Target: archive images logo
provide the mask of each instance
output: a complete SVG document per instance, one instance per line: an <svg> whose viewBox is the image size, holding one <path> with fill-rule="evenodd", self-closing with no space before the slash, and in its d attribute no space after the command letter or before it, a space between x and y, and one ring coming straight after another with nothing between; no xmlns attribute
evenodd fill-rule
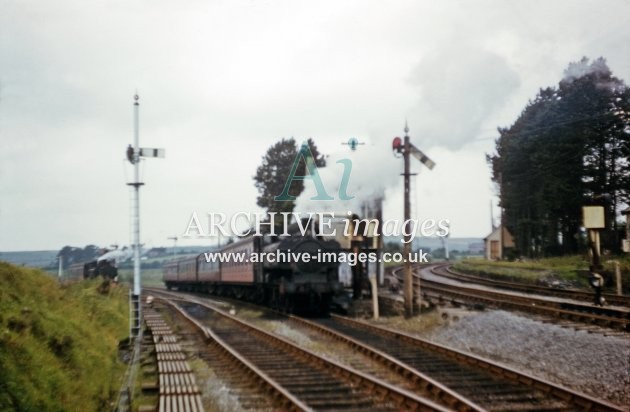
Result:
<svg viewBox="0 0 630 412"><path fill-rule="evenodd" d="M289 190L294 180L304 180L308 179L313 182L318 194L310 199L314 200L331 201L336 199L329 195L325 188L322 180L319 174L317 165L315 164L314 157L307 143L303 143L300 150L297 154L281 194L274 197L274 201L292 201L296 200L296 196L290 195ZM340 159L335 163L343 165L343 172L339 186L338 197L339 200L351 200L355 196L348 196L347 191L348 185L352 168L352 161L349 159ZM305 161L307 175L297 175L297 171L300 161Z"/></svg>

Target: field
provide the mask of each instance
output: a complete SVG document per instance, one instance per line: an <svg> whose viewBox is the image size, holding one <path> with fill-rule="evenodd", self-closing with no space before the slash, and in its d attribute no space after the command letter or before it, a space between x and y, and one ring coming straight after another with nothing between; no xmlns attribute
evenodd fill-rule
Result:
<svg viewBox="0 0 630 412"><path fill-rule="evenodd" d="M61 411L91 411L111 409L111 402L115 400L126 365L118 360L118 343L128 335L128 289L123 286L105 286L100 279L64 284L38 270L14 266L0 261L0 369L2 376L0 383L0 410Z"/></svg>
<svg viewBox="0 0 630 412"><path fill-rule="evenodd" d="M162 268L142 269L141 271L141 282L142 286L153 287L157 287L165 285L162 280ZM133 284L133 269L119 269L119 282L124 283Z"/></svg>

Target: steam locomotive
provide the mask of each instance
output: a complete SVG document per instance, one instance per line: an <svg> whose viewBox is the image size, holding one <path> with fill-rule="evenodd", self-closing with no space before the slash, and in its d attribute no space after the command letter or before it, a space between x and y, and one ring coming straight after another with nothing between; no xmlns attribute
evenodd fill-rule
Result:
<svg viewBox="0 0 630 412"><path fill-rule="evenodd" d="M288 312L303 312L328 313L332 298L344 288L338 279L338 264L335 258L328 262L323 262L318 258L325 253L337 253L341 248L336 240L325 240L307 235L295 234L287 237L263 236L250 236L215 251L166 263L163 268L163 279L167 289L202 292L248 300ZM255 258L254 253L259 257L263 256L267 258ZM305 259L296 257L311 256Z"/></svg>
<svg viewBox="0 0 630 412"><path fill-rule="evenodd" d="M101 276L104 278L116 280L118 274L118 270L113 261L102 259L98 260L95 260L88 262L77 263L69 266L68 270L70 279L80 280L81 279L89 279Z"/></svg>

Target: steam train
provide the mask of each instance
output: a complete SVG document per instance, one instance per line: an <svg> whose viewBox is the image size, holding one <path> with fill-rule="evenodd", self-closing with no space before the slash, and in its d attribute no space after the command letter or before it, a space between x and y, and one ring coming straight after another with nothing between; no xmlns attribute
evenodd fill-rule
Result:
<svg viewBox="0 0 630 412"><path fill-rule="evenodd" d="M80 280L81 279L89 279L101 276L104 278L116 280L118 274L118 270L113 261L101 259L88 262L77 263L70 265L68 269L70 279Z"/></svg>
<svg viewBox="0 0 630 412"><path fill-rule="evenodd" d="M247 237L213 252L203 253L199 255L166 263L163 268L163 279L167 288L188 291L195 291L247 300L288 312L307 312L328 313L332 298L344 288L338 279L338 264L335 258L329 263L317 261L318 253L337 253L341 248L336 240L324 240L306 235L295 234L287 237L255 236ZM261 256L264 251L264 256L273 256L273 259L254 259L253 255ZM310 255L310 259L286 259L288 257L304 256L304 254ZM221 262L219 258L220 254L225 259ZM276 259L283 255L285 259Z"/></svg>

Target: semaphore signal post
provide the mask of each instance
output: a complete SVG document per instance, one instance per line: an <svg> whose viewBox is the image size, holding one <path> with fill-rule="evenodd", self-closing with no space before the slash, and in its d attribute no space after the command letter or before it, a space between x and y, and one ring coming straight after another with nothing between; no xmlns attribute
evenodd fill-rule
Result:
<svg viewBox="0 0 630 412"><path fill-rule="evenodd" d="M408 124L406 122L404 130L405 134L403 142L399 137L395 137L392 144L393 151L402 155L404 162L404 199L404 220L405 224L409 224L410 220L410 177L416 173L410 173L410 154L414 156L430 170L435 166L435 162L430 159L420 150L413 145L410 141ZM404 259L404 296L405 318L413 317L413 279L411 267L411 263L409 259L411 251L411 234L409 229L403 230L404 236L403 253ZM420 297L418 300L418 307L421 308ZM420 291L418 291L418 296L421 296Z"/></svg>
<svg viewBox="0 0 630 412"><path fill-rule="evenodd" d="M139 165L141 158L151 157L164 158L164 149L144 148L139 148L139 97L137 93L134 97L134 144L128 146L126 154L128 160L134 167L134 181L126 184L133 187L132 198L132 218L134 265L133 292L130 295L130 339L136 339L140 334L142 318L140 297L141 293L140 240L140 222L139 199L139 189L144 183L140 181Z"/></svg>

